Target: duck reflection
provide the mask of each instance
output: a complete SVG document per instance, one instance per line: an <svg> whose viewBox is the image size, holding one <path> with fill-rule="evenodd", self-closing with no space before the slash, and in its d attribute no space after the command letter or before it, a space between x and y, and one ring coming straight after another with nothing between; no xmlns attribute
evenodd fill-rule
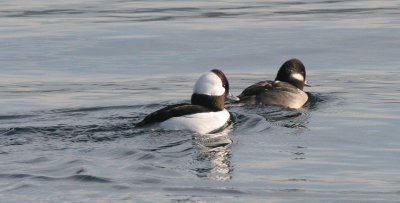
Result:
<svg viewBox="0 0 400 203"><path fill-rule="evenodd" d="M256 105L250 105L246 106L231 106L231 110L242 116L239 120L240 123L246 126L240 126L243 128L254 128L255 124L251 124L246 120L249 120L257 123L257 125L263 125L256 128L262 127L267 128L274 126L279 126L289 128L302 129L306 129L309 122L310 110L306 107L299 109L294 109L277 106L268 106L268 107ZM265 121L261 123L260 118Z"/></svg>
<svg viewBox="0 0 400 203"><path fill-rule="evenodd" d="M277 125L289 128L293 128L301 130L305 129L306 131L308 128L309 120L310 116L310 112L317 108L318 104L321 100L317 95L313 93L307 92L309 100L302 108L296 109L291 108L287 108L276 106L271 107L268 111L267 109L262 116L269 122L273 123Z"/></svg>
<svg viewBox="0 0 400 203"><path fill-rule="evenodd" d="M313 110L317 109L319 104L323 101L320 94L307 92L309 100L302 108L297 109L271 105L272 106L258 105L251 105L233 104L226 106L230 111L243 116L241 117L250 118L254 119L254 115L258 115L266 121L272 126L279 126L283 127L296 129L300 130L306 130L309 123L310 114ZM245 118L240 120L246 120Z"/></svg>
<svg viewBox="0 0 400 203"><path fill-rule="evenodd" d="M303 129L307 129L307 128L309 121L310 113L309 115L309 111L307 108L297 109L288 109L280 107L273 107L262 113L261 114L267 121L275 125L290 128Z"/></svg>
<svg viewBox="0 0 400 203"><path fill-rule="evenodd" d="M232 179L233 168L231 164L231 144L232 142L229 135L232 130L232 125L221 132L214 134L210 134L204 135L194 136L193 141L193 146L195 150L193 157L192 169L198 177L202 178L206 178L214 180L227 180Z"/></svg>

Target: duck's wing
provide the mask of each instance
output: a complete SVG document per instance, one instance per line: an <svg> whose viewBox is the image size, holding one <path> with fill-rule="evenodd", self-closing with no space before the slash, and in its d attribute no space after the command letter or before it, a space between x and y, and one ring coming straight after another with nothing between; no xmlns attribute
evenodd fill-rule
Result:
<svg viewBox="0 0 400 203"><path fill-rule="evenodd" d="M140 122L136 124L136 127L142 127L167 120L173 117L178 117L192 114L199 113L209 112L212 111L208 108L203 106L185 103L183 104L178 104L165 107L152 113L147 116Z"/></svg>
<svg viewBox="0 0 400 203"><path fill-rule="evenodd" d="M273 88L273 81L261 81L259 82L254 84L250 86L243 90L243 91L238 97L241 99L251 96L253 96L261 93Z"/></svg>
<svg viewBox="0 0 400 203"><path fill-rule="evenodd" d="M295 86L287 82L277 81L273 81L272 84L273 88L270 89L273 90L285 92L293 93L295 94L299 92L299 89Z"/></svg>
<svg viewBox="0 0 400 203"><path fill-rule="evenodd" d="M261 81L259 82L254 84L248 87L238 96L240 99L244 99L247 97L255 96L259 94L263 93L267 91L279 91L297 93L298 89L292 85L286 82L278 81Z"/></svg>

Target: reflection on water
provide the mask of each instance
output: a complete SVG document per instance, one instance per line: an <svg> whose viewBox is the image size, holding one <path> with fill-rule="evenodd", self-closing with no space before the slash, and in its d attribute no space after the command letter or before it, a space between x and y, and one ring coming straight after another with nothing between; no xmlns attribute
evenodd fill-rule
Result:
<svg viewBox="0 0 400 203"><path fill-rule="evenodd" d="M232 178L233 167L231 164L231 143L232 125L223 131L215 134L211 134L200 136L195 136L193 142L195 150L193 157L193 169L198 177L207 178L214 180L228 180Z"/></svg>
<svg viewBox="0 0 400 203"><path fill-rule="evenodd" d="M238 113L243 114L238 118L238 122L244 122L249 123L244 126L251 126L252 130L256 130L258 124L262 124L264 128L270 125L276 126L280 126L290 128L307 129L308 120L311 109L307 106L303 108L299 109L295 109L285 108L278 106L249 105L244 106L238 105L240 106L231 106L231 109ZM264 119L267 123L260 121L260 118Z"/></svg>

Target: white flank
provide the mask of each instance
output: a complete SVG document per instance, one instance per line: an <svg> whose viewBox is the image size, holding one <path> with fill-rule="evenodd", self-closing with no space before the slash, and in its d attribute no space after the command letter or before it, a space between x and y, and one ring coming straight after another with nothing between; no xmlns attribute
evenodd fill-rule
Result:
<svg viewBox="0 0 400 203"><path fill-rule="evenodd" d="M290 109L291 108L297 109L302 107L306 103L308 99L308 95L304 92L303 91L298 89L298 93L293 95L295 96L293 98L287 105ZM292 94L294 93L289 93Z"/></svg>
<svg viewBox="0 0 400 203"><path fill-rule="evenodd" d="M298 73L295 73L290 76L295 79L300 81L304 81L304 78L302 74Z"/></svg>
<svg viewBox="0 0 400 203"><path fill-rule="evenodd" d="M229 112L225 108L224 110L216 112L198 113L180 117L174 117L160 123L160 127L165 129L172 130L189 130L197 132L201 134L205 134L217 129L225 125L228 120L229 120L230 116Z"/></svg>
<svg viewBox="0 0 400 203"><path fill-rule="evenodd" d="M224 94L225 90L225 88L224 88L221 80L215 73L211 72L209 73L203 74L196 82L193 89L193 93L202 94L213 96L220 96Z"/></svg>

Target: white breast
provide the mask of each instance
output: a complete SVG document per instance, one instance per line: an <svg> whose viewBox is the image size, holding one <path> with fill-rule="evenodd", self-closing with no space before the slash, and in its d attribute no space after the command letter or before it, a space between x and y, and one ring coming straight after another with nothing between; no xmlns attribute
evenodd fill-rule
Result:
<svg viewBox="0 0 400 203"><path fill-rule="evenodd" d="M197 132L201 134L205 134L217 129L223 127L229 119L230 115L228 111L224 109L224 110L216 112L198 113L185 116L171 118L165 121L160 123L160 127L164 129L173 130L189 130Z"/></svg>

